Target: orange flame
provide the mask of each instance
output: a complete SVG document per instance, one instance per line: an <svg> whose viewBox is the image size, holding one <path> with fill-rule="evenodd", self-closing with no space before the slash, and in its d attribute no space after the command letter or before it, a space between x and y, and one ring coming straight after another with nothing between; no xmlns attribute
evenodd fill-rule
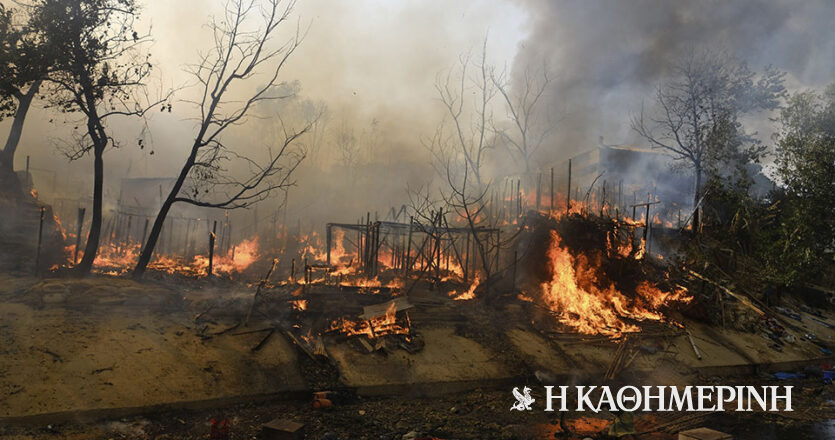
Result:
<svg viewBox="0 0 835 440"><path fill-rule="evenodd" d="M631 299L616 289L613 283L605 287L599 287L601 278L599 272L584 255L572 256L570 252L562 246L561 238L555 231L551 231L551 245L547 253L551 279L541 285L541 292L544 302L556 315L560 322L584 334L598 334L616 337L623 333L639 331L639 327L633 323L626 321L665 320L659 309L673 301L688 302L691 298L684 289L673 292L665 292L649 282L642 282L636 290L636 297Z"/></svg>

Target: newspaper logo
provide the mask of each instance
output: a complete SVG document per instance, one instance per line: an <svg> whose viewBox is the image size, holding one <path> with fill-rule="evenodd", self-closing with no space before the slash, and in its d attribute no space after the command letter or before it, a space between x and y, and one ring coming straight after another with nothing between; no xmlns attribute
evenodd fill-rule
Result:
<svg viewBox="0 0 835 440"><path fill-rule="evenodd" d="M520 392L518 387L514 387L512 391L513 395L517 401L514 405L511 406L510 410L523 411L528 411L532 410L531 406L536 400L530 396L531 389L525 385L522 392Z"/></svg>

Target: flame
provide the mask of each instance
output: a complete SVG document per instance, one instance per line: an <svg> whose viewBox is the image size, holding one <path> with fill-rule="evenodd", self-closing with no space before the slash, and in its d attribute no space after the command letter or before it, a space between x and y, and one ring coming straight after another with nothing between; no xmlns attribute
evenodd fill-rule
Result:
<svg viewBox="0 0 835 440"><path fill-rule="evenodd" d="M303 299L299 299L301 300L295 300L291 301L291 305L293 309L294 310L299 311L303 311L307 310L307 300Z"/></svg>
<svg viewBox="0 0 835 440"><path fill-rule="evenodd" d="M470 300L475 298L475 292L476 288L480 285L481 281L481 275L477 273L474 277L472 282L466 291L460 292L454 290L449 292L449 297L453 298L453 300Z"/></svg>
<svg viewBox="0 0 835 440"><path fill-rule="evenodd" d="M626 332L637 332L640 328L632 322L648 320L661 321L665 318L658 310L672 302L688 302L691 298L685 289L681 288L673 292L667 292L646 281L639 284L632 299L616 289L614 283L604 283L600 272L585 255L574 256L562 245L560 237L555 231L551 231L551 244L547 254L551 279L541 285L541 296L545 303L556 315L559 321L581 333L606 335L616 337Z"/></svg>
<svg viewBox="0 0 835 440"><path fill-rule="evenodd" d="M343 318L338 319L332 322L330 330L340 332L350 336L364 335L372 339L383 335L396 334L406 335L410 334L410 321L406 313L404 324L398 324L396 316L397 309L395 303L391 302L387 308L385 314L380 316L374 317L368 320L351 320Z"/></svg>
<svg viewBox="0 0 835 440"><path fill-rule="evenodd" d="M111 275L122 275L132 270L138 260L142 245L138 243L122 244L107 243L100 246L93 264L93 268L96 272ZM245 271L258 257L258 238L254 238L243 241L231 248L226 255L218 254L213 256L213 273L230 276ZM188 262L184 257L161 254L156 254L147 266L149 270L173 274L179 274L194 277L205 276L208 272L208 255L198 255ZM67 265L71 265L75 244L64 247L67 255ZM79 250L79 262L83 257L83 250Z"/></svg>

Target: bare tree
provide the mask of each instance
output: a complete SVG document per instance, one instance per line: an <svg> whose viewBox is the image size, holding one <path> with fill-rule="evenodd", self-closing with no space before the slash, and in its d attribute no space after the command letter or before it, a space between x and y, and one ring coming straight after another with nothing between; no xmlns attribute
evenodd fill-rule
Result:
<svg viewBox="0 0 835 440"><path fill-rule="evenodd" d="M56 61L55 72L49 76L49 106L68 114L81 114L71 141L66 143L65 152L72 161L92 152L94 160L93 210L90 229L82 260L76 267L77 274L85 274L90 271L97 254L101 229L104 176L104 153L107 148L118 146L116 140L107 132L108 121L114 117L143 117L148 111L165 103L170 93L159 98L149 98L146 83L152 67L147 54L140 51L140 46L150 41L149 34L140 34L133 28L139 12L134 0L79 0L70 2L59 0L42 0L33 7L33 25L48 35L62 35L54 40Z"/></svg>
<svg viewBox="0 0 835 440"><path fill-rule="evenodd" d="M494 128L494 132L507 144L512 154L524 163L526 174L531 171L531 160L540 147L552 128L552 124L547 119L547 112L542 109L541 100L551 81L547 70L544 65L541 72L534 72L530 69L525 69L521 83L511 85L505 72L497 74L491 69L491 81L504 100L508 118L514 128L510 130Z"/></svg>
<svg viewBox="0 0 835 440"><path fill-rule="evenodd" d="M339 154L341 165L349 169L353 176L354 170L360 159L360 146L352 128L343 120L334 135L334 142Z"/></svg>
<svg viewBox="0 0 835 440"><path fill-rule="evenodd" d="M266 149L264 158L247 157L222 138L228 128L245 122L251 109L260 102L289 98L283 93L279 77L286 63L302 42L303 34L297 25L292 37L282 43L276 42L279 32L288 21L295 5L294 1L270 0L259 2L252 0L228 0L223 17L210 22L214 46L208 53L201 55L198 63L190 67L190 72L197 80L201 91L199 100L190 102L200 110L199 125L188 156L172 188L160 208L134 271L135 278L142 276L151 258L167 215L174 204L180 202L198 206L231 209L244 207L264 199L274 190L286 189L293 183L289 178L304 157L304 152L295 142L311 128L313 120L299 128L289 127L278 118L283 127L284 139L273 148ZM227 97L232 87L257 78L260 84L244 99ZM245 165L248 170L246 177L236 178L226 167L231 160Z"/></svg>
<svg viewBox="0 0 835 440"><path fill-rule="evenodd" d="M732 157L756 158L762 151L761 145L754 137L745 133L739 119L740 114L759 109L773 109L777 107L779 98L784 94L782 83L784 74L768 67L758 80L745 63L722 52L694 49L684 58L673 64L670 78L657 89L655 99L655 111L648 117L642 108L638 116L632 118L632 128L655 148L662 148L694 171L694 181L692 222L694 230L698 230L703 175L706 171L715 171L723 162Z"/></svg>
<svg viewBox="0 0 835 440"><path fill-rule="evenodd" d="M465 168L462 178L458 182L451 170L447 172L447 182L449 186L449 192L443 196L448 208L454 212L465 222L474 242L474 248L478 251L476 256L480 261L488 291L492 270L490 255L494 252L498 252L499 242L492 243L479 232L486 227L490 227L491 220L488 214L488 205L485 198L489 191L490 185L483 185L479 184L477 188L471 188L469 180L469 169Z"/></svg>
<svg viewBox="0 0 835 440"><path fill-rule="evenodd" d="M446 117L432 138L424 141L424 145L434 157L436 169L443 169L451 159L463 160L464 166L475 179L477 185L481 186L483 182L482 166L487 152L493 145L493 138L488 131L492 121L491 101L497 93L490 78L490 68L487 63L487 40L485 37L479 59L473 61L469 54L460 56L458 72L453 77L454 69L450 69L444 76L439 76L435 86L446 112ZM475 72L471 77L469 71L471 67L475 67ZM472 102L467 98L475 96Z"/></svg>

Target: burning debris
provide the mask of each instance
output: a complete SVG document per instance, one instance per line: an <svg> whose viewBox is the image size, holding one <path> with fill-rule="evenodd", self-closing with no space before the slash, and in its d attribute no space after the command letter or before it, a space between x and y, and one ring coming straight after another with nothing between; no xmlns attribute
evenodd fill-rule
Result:
<svg viewBox="0 0 835 440"><path fill-rule="evenodd" d="M522 260L530 269L524 270L524 295L549 310L560 324L582 334L603 335L615 338L627 333L639 332L643 321L657 321L678 325L664 313L692 300L685 287L670 283L668 267L643 260L643 241L638 244L633 221L574 214L555 218L547 216L528 216L528 236L521 239L528 255Z"/></svg>
<svg viewBox="0 0 835 440"><path fill-rule="evenodd" d="M692 299L683 287L673 292L664 291L648 281L641 281L631 295L627 295L617 289L614 282L607 279L597 263L584 254L574 256L564 246L560 237L556 231L551 230L549 248L547 252L548 264L551 277L542 284L541 298L556 315L560 322L584 334L600 334L620 337L622 333L639 331L639 326L630 322L649 320L656 321L666 320L660 310L676 302L688 302Z"/></svg>

